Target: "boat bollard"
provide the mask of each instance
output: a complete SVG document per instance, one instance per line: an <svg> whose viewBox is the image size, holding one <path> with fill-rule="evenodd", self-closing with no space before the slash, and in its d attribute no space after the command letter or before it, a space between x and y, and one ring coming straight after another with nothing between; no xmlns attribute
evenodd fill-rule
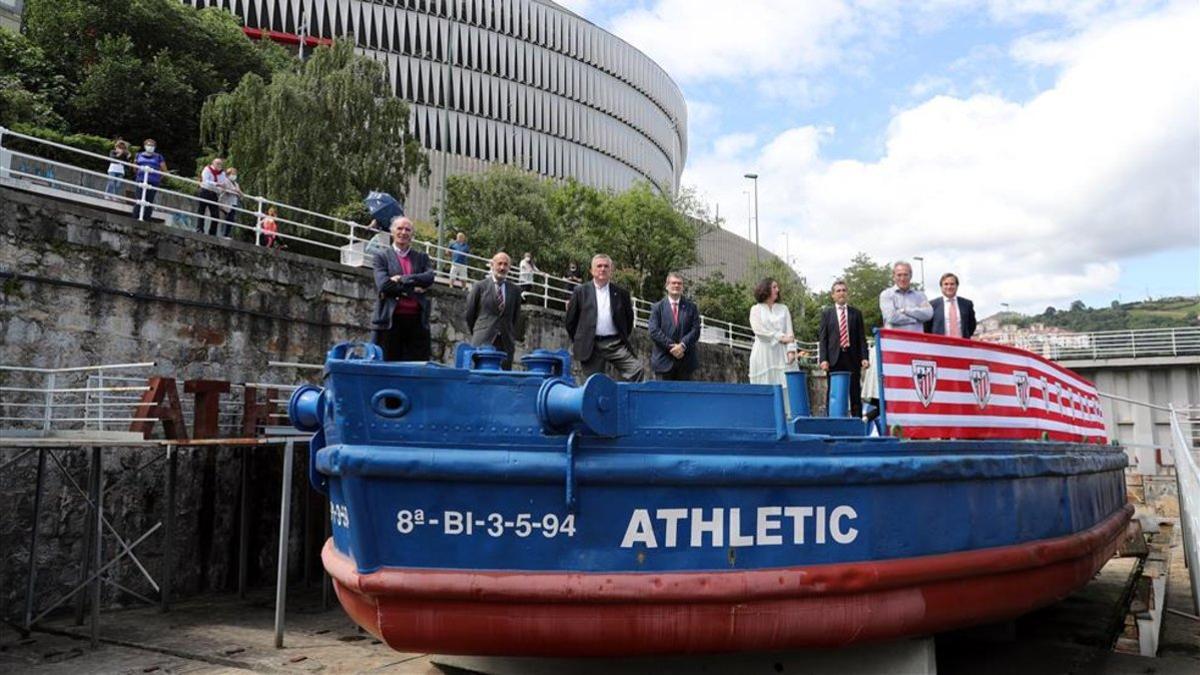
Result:
<svg viewBox="0 0 1200 675"><path fill-rule="evenodd" d="M491 371L501 371L503 363L507 357L507 353L500 350L490 345L484 345L476 348L470 356L472 364L476 370Z"/></svg>
<svg viewBox="0 0 1200 675"><path fill-rule="evenodd" d="M556 350L536 349L521 358L520 361L529 372L540 374L549 377L561 377L565 373L569 373L570 367L570 354L564 350Z"/></svg>
<svg viewBox="0 0 1200 675"><path fill-rule="evenodd" d="M314 432L321 428L323 413L322 388L311 384L304 384L295 390L289 400L288 407L288 416L295 428L305 432Z"/></svg>
<svg viewBox="0 0 1200 675"><path fill-rule="evenodd" d="M829 394L828 398L829 406L828 417L850 417L849 399L850 372L829 372Z"/></svg>
<svg viewBox="0 0 1200 675"><path fill-rule="evenodd" d="M591 376L582 386L576 387L561 379L547 379L540 388L537 400L537 413L540 420L550 432L564 433L579 427L597 436L618 436L619 421L616 383L604 375L597 374Z"/></svg>
<svg viewBox="0 0 1200 675"><path fill-rule="evenodd" d="M807 373L800 370L785 372L791 418L802 417L810 417L811 411L807 381Z"/></svg>

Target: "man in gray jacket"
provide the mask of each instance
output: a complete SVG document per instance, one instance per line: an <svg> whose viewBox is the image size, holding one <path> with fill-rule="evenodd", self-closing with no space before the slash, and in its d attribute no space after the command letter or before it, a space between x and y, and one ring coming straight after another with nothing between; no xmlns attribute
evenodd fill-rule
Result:
<svg viewBox="0 0 1200 675"><path fill-rule="evenodd" d="M507 354L501 368L511 369L515 348L516 325L520 311L521 293L517 285L506 279L511 262L506 252L498 252L491 258L491 273L471 286L467 296L464 316L468 330L471 334L470 343L474 346L492 345Z"/></svg>
<svg viewBox="0 0 1200 675"><path fill-rule="evenodd" d="M372 321L373 341L380 346L387 361L427 361L432 356L429 323L430 305L425 291L435 282L428 255L412 249L413 223L407 218L398 215L391 223L392 244L373 253L373 272L378 295Z"/></svg>

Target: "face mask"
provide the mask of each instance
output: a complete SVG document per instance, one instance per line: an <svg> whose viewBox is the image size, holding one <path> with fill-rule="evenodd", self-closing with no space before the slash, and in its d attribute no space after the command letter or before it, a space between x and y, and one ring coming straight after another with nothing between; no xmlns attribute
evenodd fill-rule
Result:
<svg viewBox="0 0 1200 675"><path fill-rule="evenodd" d="M154 153L156 149L156 146L152 145L146 145L145 149L147 153Z"/></svg>

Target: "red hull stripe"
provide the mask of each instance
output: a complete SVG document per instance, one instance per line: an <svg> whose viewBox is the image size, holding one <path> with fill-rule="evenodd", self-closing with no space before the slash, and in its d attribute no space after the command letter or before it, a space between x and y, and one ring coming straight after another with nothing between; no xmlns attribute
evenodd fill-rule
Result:
<svg viewBox="0 0 1200 675"><path fill-rule="evenodd" d="M397 650L441 653L569 657L723 652L829 647L918 635L1014 617L1058 600L1085 584L1113 553L1126 534L1132 507L1127 507L1095 527L1075 535L1016 546L901 560L741 572L647 575L494 573L384 570L367 575L356 574L352 562L327 543L322 557L334 580L339 599L352 619Z"/></svg>
<svg viewBox="0 0 1200 675"><path fill-rule="evenodd" d="M352 561L327 543L322 556L327 570L342 584L361 593L437 600L570 602L623 601L631 602L748 600L876 591L915 585L930 581L1017 571L1073 558L1098 548L1124 530L1134 509L1130 505L1088 530L1073 535L1012 546L902 559L727 572L643 573L596 573L461 571L385 568L369 574L358 574Z"/></svg>
<svg viewBox="0 0 1200 675"><path fill-rule="evenodd" d="M266 38L278 43L293 45L299 45L301 42L301 37L296 34L250 27L242 27L243 33L253 39L259 39ZM328 46L333 44L333 40L329 38L323 38L311 36L306 36L303 40L305 45L310 47L321 46Z"/></svg>

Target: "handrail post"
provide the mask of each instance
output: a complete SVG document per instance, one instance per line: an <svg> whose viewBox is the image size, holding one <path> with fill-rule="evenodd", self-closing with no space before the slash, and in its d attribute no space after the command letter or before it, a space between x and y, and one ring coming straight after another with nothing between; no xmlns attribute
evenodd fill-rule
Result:
<svg viewBox="0 0 1200 675"><path fill-rule="evenodd" d="M104 431L105 400L104 379L104 369L97 370L97 385L99 389L98 394L99 403L98 420L98 430Z"/></svg>
<svg viewBox="0 0 1200 675"><path fill-rule="evenodd" d="M46 392L44 401L43 434L49 436L51 429L53 410L54 391L56 384L55 372L49 372L46 377Z"/></svg>
<svg viewBox="0 0 1200 675"><path fill-rule="evenodd" d="M1195 494L1196 484L1200 478L1188 438L1184 435L1179 413L1172 404L1168 404L1172 435L1172 443L1179 511L1179 517L1185 557L1185 564L1189 572L1192 593L1193 611L1200 613L1200 559L1200 541L1197 540L1196 522L1193 509L1197 507L1188 497Z"/></svg>
<svg viewBox="0 0 1200 675"><path fill-rule="evenodd" d="M150 170L148 166L142 175L142 184L138 202L138 216L137 220L141 222L145 222L145 212L148 202L146 198L148 189L148 181Z"/></svg>
<svg viewBox="0 0 1200 675"><path fill-rule="evenodd" d="M1171 327L1170 331L1171 341L1171 350L1172 356L1178 356L1178 353L1176 339L1176 333L1177 329Z"/></svg>
<svg viewBox="0 0 1200 675"><path fill-rule="evenodd" d="M255 230L255 246L261 246L262 228L262 222L265 217L265 212L263 208L263 198L258 195L257 199Z"/></svg>
<svg viewBox="0 0 1200 675"><path fill-rule="evenodd" d="M5 161L6 153L4 149L4 136L8 129L0 124L0 178L8 177L9 172L9 162Z"/></svg>
<svg viewBox="0 0 1200 675"><path fill-rule="evenodd" d="M548 309L549 303L549 275L543 272L543 306Z"/></svg>

